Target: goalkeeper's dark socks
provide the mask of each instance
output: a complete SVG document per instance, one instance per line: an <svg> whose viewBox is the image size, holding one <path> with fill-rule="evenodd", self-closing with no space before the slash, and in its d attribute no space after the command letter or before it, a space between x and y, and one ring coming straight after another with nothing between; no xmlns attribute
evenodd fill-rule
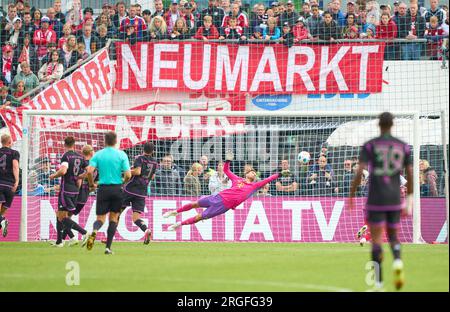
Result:
<svg viewBox="0 0 450 312"><path fill-rule="evenodd" d="M137 225L144 233L147 229L147 227L142 219L139 219L134 222L136 226Z"/></svg>
<svg viewBox="0 0 450 312"><path fill-rule="evenodd" d="M192 203L187 203L189 204L186 204L180 208L178 209L177 210L178 213L181 213L182 212L191 210L193 207Z"/></svg>
<svg viewBox="0 0 450 312"><path fill-rule="evenodd" d="M182 221L182 223L180 224L185 225L193 224L197 222L197 217L193 217L191 218L190 218L186 220Z"/></svg>
<svg viewBox="0 0 450 312"><path fill-rule="evenodd" d="M379 283L382 283L382 263L383 253L381 245L373 243L372 246L372 261L376 263L375 272L375 281Z"/></svg>
<svg viewBox="0 0 450 312"><path fill-rule="evenodd" d="M111 247L112 242L117 228L117 223L113 221L110 221L109 224L107 231L107 239L106 248L110 249Z"/></svg>
<svg viewBox="0 0 450 312"><path fill-rule="evenodd" d="M96 232L102 227L103 223L102 221L98 220L96 220L93 225L93 231Z"/></svg>
<svg viewBox="0 0 450 312"><path fill-rule="evenodd" d="M62 243L62 239L64 227L62 222L57 219L56 229L57 233L57 237L56 244L60 244Z"/></svg>

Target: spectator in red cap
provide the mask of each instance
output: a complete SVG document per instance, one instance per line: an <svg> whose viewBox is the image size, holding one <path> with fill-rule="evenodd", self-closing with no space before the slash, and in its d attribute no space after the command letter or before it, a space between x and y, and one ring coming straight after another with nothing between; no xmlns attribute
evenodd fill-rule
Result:
<svg viewBox="0 0 450 312"><path fill-rule="evenodd" d="M35 44L37 48L37 53L38 59L40 62L45 55L46 55L47 51L47 44L51 42L57 43L57 38L56 33L55 31L49 28L50 24L50 19L46 16L45 16L41 18L41 28L35 31L33 39L33 43Z"/></svg>

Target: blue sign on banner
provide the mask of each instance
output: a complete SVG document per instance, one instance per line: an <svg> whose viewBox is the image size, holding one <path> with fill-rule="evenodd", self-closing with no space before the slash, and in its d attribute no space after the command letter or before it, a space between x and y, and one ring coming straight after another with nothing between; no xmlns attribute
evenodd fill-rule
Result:
<svg viewBox="0 0 450 312"><path fill-rule="evenodd" d="M252 99L252 103L258 107L267 110L272 111L279 110L288 106L292 103L292 95L288 94L283 94L285 95L259 95Z"/></svg>

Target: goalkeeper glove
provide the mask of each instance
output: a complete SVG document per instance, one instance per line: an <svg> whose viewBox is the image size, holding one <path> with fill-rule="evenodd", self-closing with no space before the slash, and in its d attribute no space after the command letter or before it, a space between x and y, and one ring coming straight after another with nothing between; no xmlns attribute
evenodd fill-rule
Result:
<svg viewBox="0 0 450 312"><path fill-rule="evenodd" d="M225 154L225 160L228 161L232 161L234 159L234 155L232 151L227 151Z"/></svg>
<svg viewBox="0 0 450 312"><path fill-rule="evenodd" d="M286 177L290 176L290 171L288 170L280 170L279 173L279 177Z"/></svg>

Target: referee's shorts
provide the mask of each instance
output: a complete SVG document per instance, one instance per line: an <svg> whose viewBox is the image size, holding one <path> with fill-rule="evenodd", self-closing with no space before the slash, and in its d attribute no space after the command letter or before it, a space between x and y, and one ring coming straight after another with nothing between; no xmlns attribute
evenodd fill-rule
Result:
<svg viewBox="0 0 450 312"><path fill-rule="evenodd" d="M96 210L96 215L104 215L110 212L120 213L122 206L123 199L123 195L122 184L115 184L111 185L99 185L97 193Z"/></svg>

